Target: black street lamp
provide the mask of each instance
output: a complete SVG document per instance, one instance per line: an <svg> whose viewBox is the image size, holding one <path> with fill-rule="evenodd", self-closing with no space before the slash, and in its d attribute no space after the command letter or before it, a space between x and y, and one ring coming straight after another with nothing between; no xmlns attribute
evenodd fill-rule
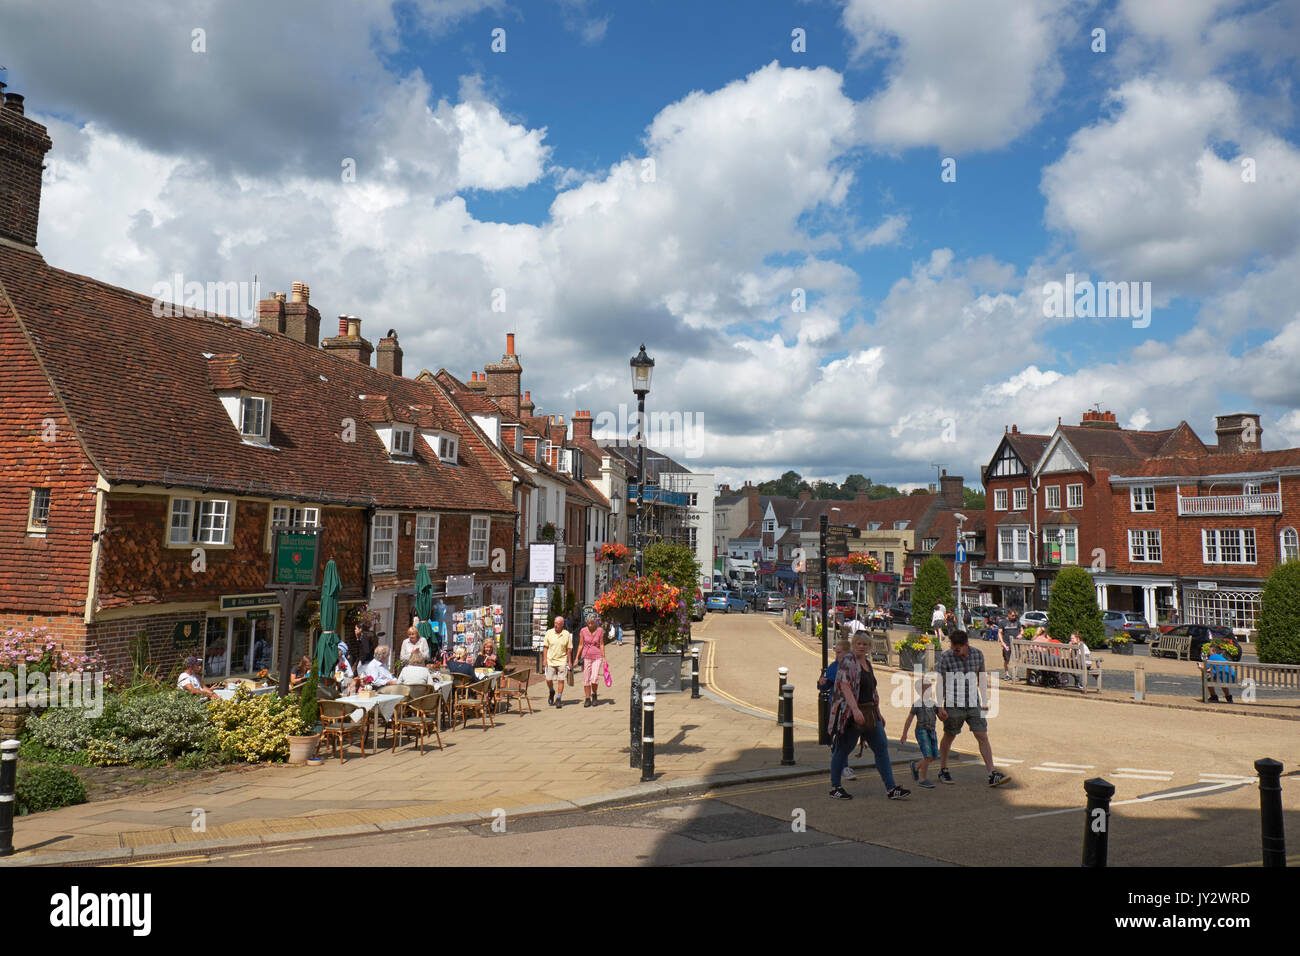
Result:
<svg viewBox="0 0 1300 956"><path fill-rule="evenodd" d="M637 504L635 530L636 567L638 576L644 576L644 555L642 545L642 527L645 483L645 443L644 434L645 396L649 393L655 362L647 354L643 343L637 355L630 360L633 390L638 402L637 434L638 456L637 489ZM634 610L634 666L632 680L630 718L630 766L637 769L641 766L642 750L641 625L639 615Z"/></svg>

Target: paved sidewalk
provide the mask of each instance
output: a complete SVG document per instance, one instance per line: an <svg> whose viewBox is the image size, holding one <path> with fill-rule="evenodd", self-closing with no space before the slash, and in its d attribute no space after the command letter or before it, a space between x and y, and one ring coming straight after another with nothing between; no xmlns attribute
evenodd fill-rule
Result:
<svg viewBox="0 0 1300 956"><path fill-rule="evenodd" d="M319 768L299 768L280 765L210 777L200 783L23 817L16 821L15 845L19 854L0 863L47 862L115 858L180 849L263 842L311 830L317 835L372 831L490 816L496 810L519 814L592 805L642 793L655 793L825 770L825 755L810 727L795 728L797 768L780 767L780 730L774 721L708 698L692 700L687 693L658 695L656 718L656 781L642 786L639 771L628 768L629 715L627 703L633 653L630 644L607 651L616 684L602 691L599 706L583 708L581 686L567 688L565 706L559 711L546 705L545 684L533 684L534 713L500 715L496 727L485 731L474 725L443 734L444 752L434 746L422 756L414 745L362 756L351 746L343 763L332 758ZM870 767L869 754L856 765Z"/></svg>

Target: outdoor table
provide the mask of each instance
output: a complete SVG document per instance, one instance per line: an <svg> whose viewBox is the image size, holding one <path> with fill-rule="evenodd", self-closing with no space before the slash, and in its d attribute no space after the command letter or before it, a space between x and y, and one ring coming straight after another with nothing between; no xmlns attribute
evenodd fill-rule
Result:
<svg viewBox="0 0 1300 956"><path fill-rule="evenodd" d="M495 691L503 672L500 670L490 670L486 668L475 668L475 673L478 680L490 680L490 690Z"/></svg>
<svg viewBox="0 0 1300 956"><path fill-rule="evenodd" d="M337 702L352 706L361 707L367 711L368 716L372 716L371 711L377 707L384 718L391 721L397 704L406 699L404 695L398 694L382 694L378 693L371 697L362 697L356 694L336 698ZM379 731L379 723L376 719L373 723L374 750L378 751Z"/></svg>
<svg viewBox="0 0 1300 956"><path fill-rule="evenodd" d="M253 696L257 696L276 692L279 688L274 685L264 687L248 688L249 693ZM237 689L223 688L215 689L216 695L223 700L231 700L235 695Z"/></svg>

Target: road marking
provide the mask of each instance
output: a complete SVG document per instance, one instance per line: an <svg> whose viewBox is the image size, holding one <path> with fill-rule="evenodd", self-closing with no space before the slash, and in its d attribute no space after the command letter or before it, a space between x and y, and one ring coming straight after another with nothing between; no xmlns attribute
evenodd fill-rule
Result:
<svg viewBox="0 0 1300 956"><path fill-rule="evenodd" d="M1237 774L1230 774L1202 772L1200 774L1201 778L1232 780L1254 780L1256 777Z"/></svg>
<svg viewBox="0 0 1300 956"><path fill-rule="evenodd" d="M1030 768L1031 770L1072 774L1078 774L1082 775L1085 771L1081 769L1072 769L1059 767L1035 766Z"/></svg>
<svg viewBox="0 0 1300 956"><path fill-rule="evenodd" d="M1075 764L1051 761L1044 761L1042 765L1049 767L1053 767L1074 769L1085 770L1094 769L1094 765L1079 765Z"/></svg>
<svg viewBox="0 0 1300 956"><path fill-rule="evenodd" d="M1160 776L1144 774L1115 772L1109 776L1117 779L1133 779L1148 780L1167 783L1171 781L1173 775L1167 776Z"/></svg>
<svg viewBox="0 0 1300 956"><path fill-rule="evenodd" d="M1024 763L1024 760L1011 758L999 757L995 762L1002 763L1015 764L1019 764Z"/></svg>
<svg viewBox="0 0 1300 956"><path fill-rule="evenodd" d="M1124 774L1159 774L1163 777L1173 777L1175 771L1171 770L1144 770L1139 767L1115 767L1115 773Z"/></svg>
<svg viewBox="0 0 1300 956"><path fill-rule="evenodd" d="M785 638L801 650L816 658L820 658L820 651L814 651L794 638L786 631L774 620L769 620L768 623L780 633Z"/></svg>
<svg viewBox="0 0 1300 956"><path fill-rule="evenodd" d="M1238 786L1236 783L1221 783L1213 785L1189 790L1181 790L1168 793L1150 795L1123 801L1115 802L1111 804L1112 809L1119 806L1192 796L1198 794L1212 792ZM1019 820L1068 813L1076 813L1086 810L1086 807L1073 807L1018 816L1013 819Z"/></svg>

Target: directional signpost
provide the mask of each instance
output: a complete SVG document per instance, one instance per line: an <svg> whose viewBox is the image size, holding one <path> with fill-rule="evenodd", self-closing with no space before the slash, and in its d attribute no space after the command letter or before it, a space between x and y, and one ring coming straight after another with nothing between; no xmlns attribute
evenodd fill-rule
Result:
<svg viewBox="0 0 1300 956"><path fill-rule="evenodd" d="M275 529L272 553L271 580L267 589L276 592L280 603L280 695L286 694L290 681L293 629L297 613L318 585L318 574L320 562L320 529L280 529ZM333 630L333 622L322 622L322 630ZM307 652L311 653L314 649L308 647Z"/></svg>

